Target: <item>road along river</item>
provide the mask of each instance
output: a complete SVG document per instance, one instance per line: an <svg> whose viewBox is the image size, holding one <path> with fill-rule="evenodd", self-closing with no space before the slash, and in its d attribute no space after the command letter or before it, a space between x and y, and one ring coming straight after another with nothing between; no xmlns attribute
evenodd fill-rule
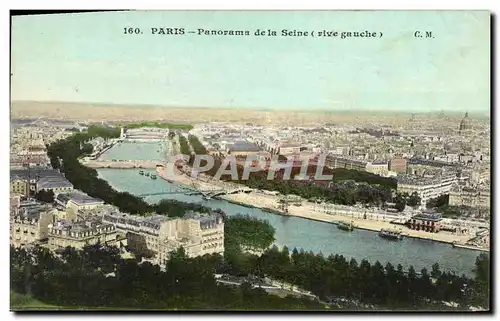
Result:
<svg viewBox="0 0 500 321"><path fill-rule="evenodd" d="M276 245L281 246L285 245L290 249L296 248L317 253L322 253L326 256L330 254L340 254L357 260L366 259L373 263L378 260L384 265L389 262L394 265L401 264L406 270L411 264L418 271L425 267L429 270L434 263L438 262L442 270L448 270L460 274L471 275L476 257L480 252L466 249L454 248L449 244L426 240L411 238L405 238L400 241L391 241L379 237L377 233L371 231L356 229L352 232L347 232L340 230L334 224L306 219L301 217L283 216L266 212L261 209L246 207L221 200L204 200L200 195L186 195L182 193L181 185L167 182L158 177L155 181L148 177L139 175L139 169L98 169L99 176L119 191L126 191L136 195L165 192L180 192L176 194L157 195L146 197L146 201L154 203L162 199L175 199L186 202L198 203L214 209L219 208L223 209L228 215L247 214L253 217L267 220L276 230ZM156 170L144 170L154 174Z"/></svg>

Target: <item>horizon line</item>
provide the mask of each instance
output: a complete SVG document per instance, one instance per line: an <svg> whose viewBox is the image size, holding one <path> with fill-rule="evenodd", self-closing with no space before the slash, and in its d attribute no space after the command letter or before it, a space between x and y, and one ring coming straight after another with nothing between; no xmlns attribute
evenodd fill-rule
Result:
<svg viewBox="0 0 500 321"><path fill-rule="evenodd" d="M227 107L205 106L182 106L151 104L146 103L138 104L115 103L107 102L93 102L71 101L43 100L22 100L24 99L15 100L11 99L10 103L44 103L67 104L72 104L74 105L81 104L102 106L109 105L118 107L155 108L180 109L208 109L231 110L240 110L240 109L256 111L275 111L279 112L294 111L298 111L307 113L314 112L322 112L326 113L331 112L367 112L372 113L397 112L403 114L433 114L431 113L456 114L468 112L471 115L491 116L491 106L489 111L470 111L466 109L449 111L449 110L437 109L433 111L411 110L403 109L364 109L358 108L340 109L333 107L332 109L328 109L320 107L313 108L305 107L287 107L283 108L275 107Z"/></svg>

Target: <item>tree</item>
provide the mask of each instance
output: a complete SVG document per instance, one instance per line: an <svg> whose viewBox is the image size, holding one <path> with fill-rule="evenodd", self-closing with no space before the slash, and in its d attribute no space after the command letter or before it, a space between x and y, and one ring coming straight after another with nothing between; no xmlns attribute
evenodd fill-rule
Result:
<svg viewBox="0 0 500 321"><path fill-rule="evenodd" d="M35 198L41 202L48 203L53 203L55 198L54 192L51 190L40 190L39 192L35 194Z"/></svg>
<svg viewBox="0 0 500 321"><path fill-rule="evenodd" d="M405 209L406 205L406 200L402 195L398 193L395 199L395 208L400 212L401 212Z"/></svg>
<svg viewBox="0 0 500 321"><path fill-rule="evenodd" d="M428 208L445 208L449 203L449 194L443 194L436 198L430 199L431 200L427 201L426 206Z"/></svg>
<svg viewBox="0 0 500 321"><path fill-rule="evenodd" d="M432 267L431 274L430 274L432 278L437 279L441 276L442 272L440 271L440 267L438 263L437 262L432 265Z"/></svg>
<svg viewBox="0 0 500 321"><path fill-rule="evenodd" d="M481 253L476 259L474 271L475 275L474 284L474 290L475 302L485 308L489 308L490 292L490 260L489 256L485 253Z"/></svg>
<svg viewBox="0 0 500 321"><path fill-rule="evenodd" d="M82 145L81 149L81 153L85 155L89 155L92 154L93 150L93 145L88 143L86 143Z"/></svg>
<svg viewBox="0 0 500 321"><path fill-rule="evenodd" d="M421 204L421 199L417 192L413 192L407 199L407 204L410 206L415 207Z"/></svg>

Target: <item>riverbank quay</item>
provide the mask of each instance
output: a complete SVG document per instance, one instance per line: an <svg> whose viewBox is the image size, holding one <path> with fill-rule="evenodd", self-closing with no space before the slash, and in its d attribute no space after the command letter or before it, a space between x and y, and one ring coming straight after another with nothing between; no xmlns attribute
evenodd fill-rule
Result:
<svg viewBox="0 0 500 321"><path fill-rule="evenodd" d="M154 169L159 166L164 166L163 162L159 161L136 161L132 160L124 161L114 161L96 160L82 159L81 162L84 166L96 169L103 168L126 169L131 169L135 168L142 169Z"/></svg>
<svg viewBox="0 0 500 321"><path fill-rule="evenodd" d="M257 208L269 212L285 216L293 216L327 223L336 224L341 221L352 221L355 227L360 229L378 232L382 229L394 229L400 231L407 237L451 244L464 244L474 236L468 235L459 235L444 231L433 233L422 231L412 230L405 226L391 223L393 221L382 216L368 215L365 220L363 211L354 212L350 215L342 215L328 210L328 208L306 202L302 202L302 206L288 205L288 212L280 210L279 203L280 197L278 196L255 192L250 194L242 193L217 196L221 199L236 204L248 207ZM157 172L159 176L171 182L192 186L194 184L198 186L202 189L214 189L221 188L221 184L213 184L205 179L201 180L190 177L177 170L177 176L172 178L166 177L166 168L157 168ZM487 251L490 249L482 249Z"/></svg>

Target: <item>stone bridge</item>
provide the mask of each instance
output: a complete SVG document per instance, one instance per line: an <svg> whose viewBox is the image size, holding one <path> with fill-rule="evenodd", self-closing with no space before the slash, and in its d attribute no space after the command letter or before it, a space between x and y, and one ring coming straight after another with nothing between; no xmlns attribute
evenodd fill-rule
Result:
<svg viewBox="0 0 500 321"><path fill-rule="evenodd" d="M82 164L88 167L95 168L104 168L127 169L138 168L149 169L154 169L159 166L164 166L164 162L160 161L148 161L126 160L109 161L101 160L89 160L85 161L82 161Z"/></svg>

